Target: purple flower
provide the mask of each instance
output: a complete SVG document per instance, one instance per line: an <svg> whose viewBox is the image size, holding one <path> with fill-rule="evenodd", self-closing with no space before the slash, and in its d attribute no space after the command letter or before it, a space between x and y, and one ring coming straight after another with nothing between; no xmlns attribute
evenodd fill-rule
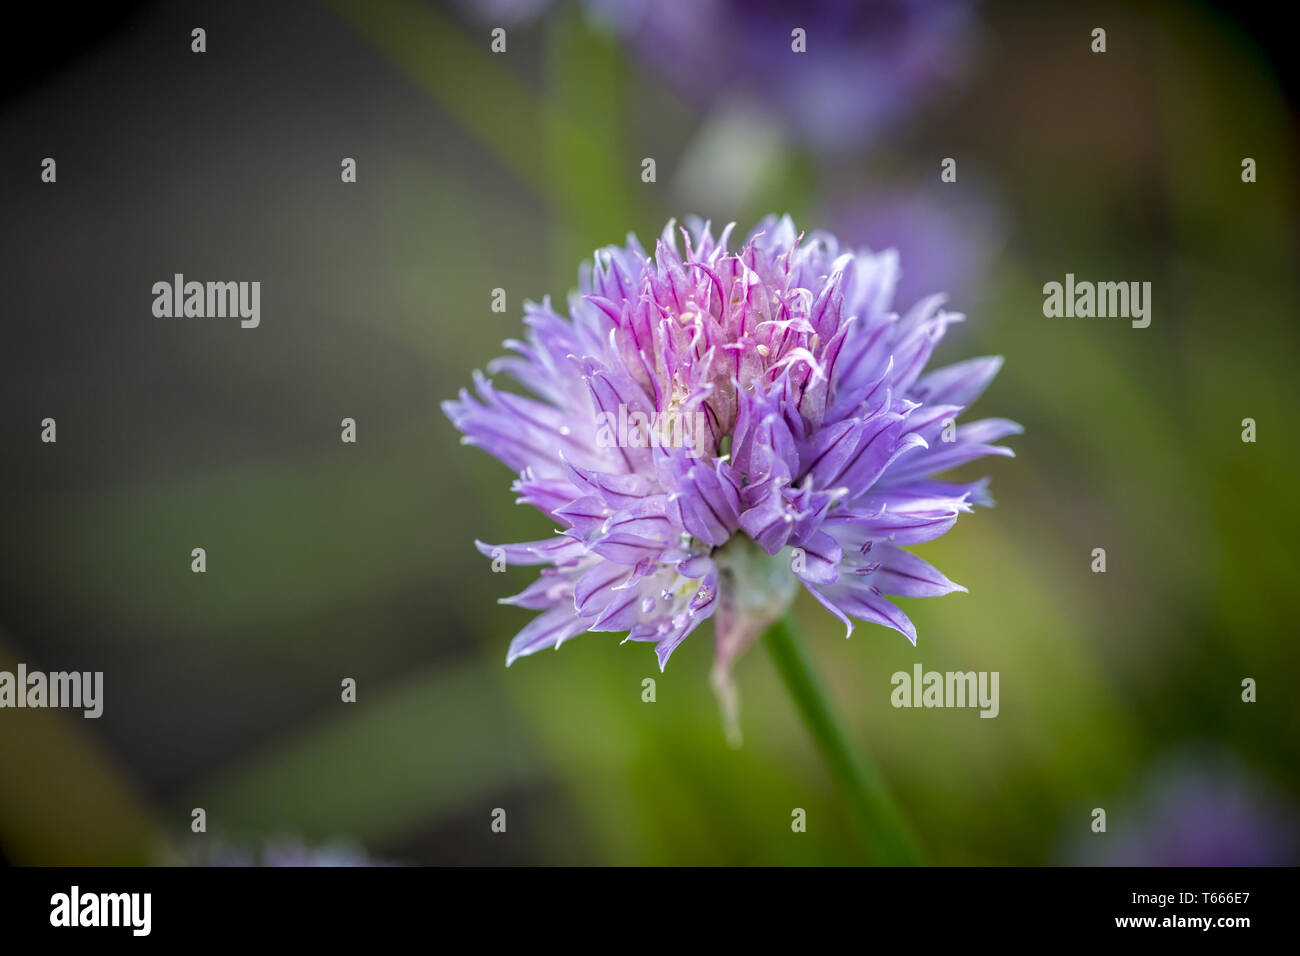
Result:
<svg viewBox="0 0 1300 956"><path fill-rule="evenodd" d="M650 0L588 0L631 37L641 59L689 98L707 101L744 98L772 107L804 142L818 151L843 151L867 143L938 90L958 79L966 69L973 4L967 0L816 0L798 4L768 0L701 0L661 4ZM806 53L792 52L795 29L804 30Z"/></svg>
<svg viewBox="0 0 1300 956"><path fill-rule="evenodd" d="M1238 758L1226 752L1194 750L1172 756L1160 762L1138 793L1109 802L1111 833L1076 839L1070 862L1115 866L1293 866L1300 861L1300 837L1293 803L1266 781L1254 775Z"/></svg>
<svg viewBox="0 0 1300 956"><path fill-rule="evenodd" d="M803 141L816 150L835 152L863 145L965 72L969 55L973 2L967 0L810 0L797 4L779 0L587 0L582 4L592 22L624 37L643 63L689 99L704 107L725 100L744 100L772 108ZM552 0L476 0L464 3L479 20L496 24L526 22L544 15ZM794 30L803 30L804 52L794 52Z"/></svg>
<svg viewBox="0 0 1300 956"><path fill-rule="evenodd" d="M512 563L543 565L539 580L506 602L540 612L510 643L506 664L587 631L627 633L627 640L653 642L660 665L706 618L715 618L715 685L733 718L732 661L787 607L800 583L852 632L854 619L886 625L915 642L914 625L886 596L929 597L964 589L903 547L936 539L975 504L989 504L984 482L941 481L930 476L990 454L1012 455L994 442L1022 429L1004 418L954 424L998 372L1000 357L979 358L921 374L947 326L963 317L942 310L943 295L929 295L900 315L890 311L899 269L894 251L872 254L842 250L831 234L799 235L789 218L768 217L737 253L729 251L730 225L715 239L706 223L681 230L681 250L671 221L650 257L632 236L625 248L607 247L583 268L565 318L546 301L525 306L526 338L505 343L513 353L488 368L514 377L532 396L501 391L478 373L475 390L443 405L466 443L480 446L520 473L513 490L562 527L552 538L518 544L478 546L483 553Z"/></svg>
<svg viewBox="0 0 1300 956"><path fill-rule="evenodd" d="M986 198L941 200L930 190L912 187L839 198L829 204L825 213L833 231L855 246L897 249L903 266L896 293L901 302L912 301L938 286L946 289L958 302L982 301L989 268L1003 246L1005 231L995 204Z"/></svg>

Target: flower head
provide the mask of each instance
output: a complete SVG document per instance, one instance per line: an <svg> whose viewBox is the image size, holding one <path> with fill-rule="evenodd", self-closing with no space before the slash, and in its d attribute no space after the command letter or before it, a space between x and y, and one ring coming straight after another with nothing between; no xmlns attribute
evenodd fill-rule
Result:
<svg viewBox="0 0 1300 956"><path fill-rule="evenodd" d="M716 239L706 224L666 227L651 257L631 235L625 247L608 247L583 266L565 318L545 301L526 305L527 338L505 343L513 353L488 367L511 377L533 395L501 391L485 376L443 407L468 444L479 445L519 473L513 490L561 526L553 538L479 549L511 563L543 565L539 580L507 602L541 612L511 641L506 664L589 631L626 633L626 640L653 642L661 669L678 646L706 619L716 619L715 686L734 719L731 663L804 587L852 632L855 619L885 625L916 641L913 623L886 596L929 597L964 589L902 547L937 539L976 504L989 504L984 482L937 481L930 476L986 455L1012 453L994 442L1021 429L1006 419L986 419L957 427L956 419L995 377L1001 358L978 358L922 374L933 350L958 314L942 311L943 295L929 295L900 315L890 311L899 268L895 252L842 251L830 234L799 235L790 219L770 217L734 252L729 225Z"/></svg>

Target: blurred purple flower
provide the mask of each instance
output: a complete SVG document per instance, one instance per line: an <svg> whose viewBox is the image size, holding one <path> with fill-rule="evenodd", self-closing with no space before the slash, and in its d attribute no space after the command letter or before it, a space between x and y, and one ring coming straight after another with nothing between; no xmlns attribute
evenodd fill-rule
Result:
<svg viewBox="0 0 1300 956"><path fill-rule="evenodd" d="M648 67L702 107L724 100L745 100L776 111L807 145L818 151L842 151L867 143L897 119L912 112L939 89L961 77L967 64L973 2L969 0L809 0L797 4L782 0L584 0L590 19L625 37ZM546 0L491 0L475 7L474 16L485 22L511 23L533 19L551 4ZM794 29L805 30L806 53L792 51Z"/></svg>
<svg viewBox="0 0 1300 956"><path fill-rule="evenodd" d="M1202 755L1180 757L1162 766L1130 806L1110 806L1110 832L1084 839L1074 855L1085 863L1116 866L1284 866L1300 862L1295 808L1288 808L1280 797L1248 773L1234 758Z"/></svg>
<svg viewBox="0 0 1300 956"><path fill-rule="evenodd" d="M910 303L935 288L945 288L954 301L970 304L982 300L984 279L1003 244L1003 226L993 203L973 200L940 201L928 190L905 188L888 192L879 191L834 204L826 213L831 230L853 246L873 249L896 248L902 264L896 295L902 301Z"/></svg>
<svg viewBox="0 0 1300 956"><path fill-rule="evenodd" d="M908 114L937 90L958 78L966 66L966 42L973 4L965 0L816 0L798 4L769 0L701 0L697 2L659 3L648 0L593 0L630 35L643 61L689 98L710 103L720 99L749 99L776 110L799 137L815 150L842 151L867 143L900 117ZM792 30L805 30L807 53L792 52Z"/></svg>
<svg viewBox="0 0 1300 956"><path fill-rule="evenodd" d="M715 683L729 717L735 714L730 664L789 604L800 582L852 632L854 618L892 627L915 642L913 623L884 596L929 597L964 589L900 546L934 540L975 504L988 503L984 482L936 481L930 476L989 454L1012 455L994 442L1021 430L1013 421L991 418L956 427L953 421L985 389L1000 367L1001 358L980 358L921 374L947 326L963 317L942 311L943 295L928 296L900 316L890 311L898 275L897 255L847 252L826 232L800 237L789 218L768 218L737 253L729 252L730 225L716 240L705 223L681 230L684 252L670 221L650 258L633 236L584 265L565 319L547 301L525 305L528 340L505 343L516 355L496 360L488 370L509 374L537 397L502 392L476 372L476 398L465 391L443 407L467 443L480 446L520 473L514 491L564 528L553 538L513 545L478 544L483 553L510 563L544 565L540 579L507 602L542 612L511 642L506 664L589 631L626 632L629 640L654 642L660 667L703 620L715 615Z"/></svg>

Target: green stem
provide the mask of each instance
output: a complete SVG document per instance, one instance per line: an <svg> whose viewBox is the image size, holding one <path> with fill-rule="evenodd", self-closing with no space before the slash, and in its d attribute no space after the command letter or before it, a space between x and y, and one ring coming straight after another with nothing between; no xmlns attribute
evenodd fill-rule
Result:
<svg viewBox="0 0 1300 956"><path fill-rule="evenodd" d="M915 865L920 859L915 841L901 813L889 795L882 779L869 761L855 753L790 615L786 615L771 626L766 635L766 644L785 683L837 782L842 788L876 862L888 865Z"/></svg>

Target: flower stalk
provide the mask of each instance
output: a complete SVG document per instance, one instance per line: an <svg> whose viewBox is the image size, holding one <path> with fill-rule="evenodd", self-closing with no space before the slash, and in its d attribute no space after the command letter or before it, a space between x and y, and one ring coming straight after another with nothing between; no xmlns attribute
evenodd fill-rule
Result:
<svg viewBox="0 0 1300 956"><path fill-rule="evenodd" d="M882 778L867 758L858 754L852 746L801 637L791 614L787 613L772 624L765 636L765 642L780 675L827 763L833 777L842 790L875 862L884 865L914 865L921 861L916 842L901 812L890 796Z"/></svg>

